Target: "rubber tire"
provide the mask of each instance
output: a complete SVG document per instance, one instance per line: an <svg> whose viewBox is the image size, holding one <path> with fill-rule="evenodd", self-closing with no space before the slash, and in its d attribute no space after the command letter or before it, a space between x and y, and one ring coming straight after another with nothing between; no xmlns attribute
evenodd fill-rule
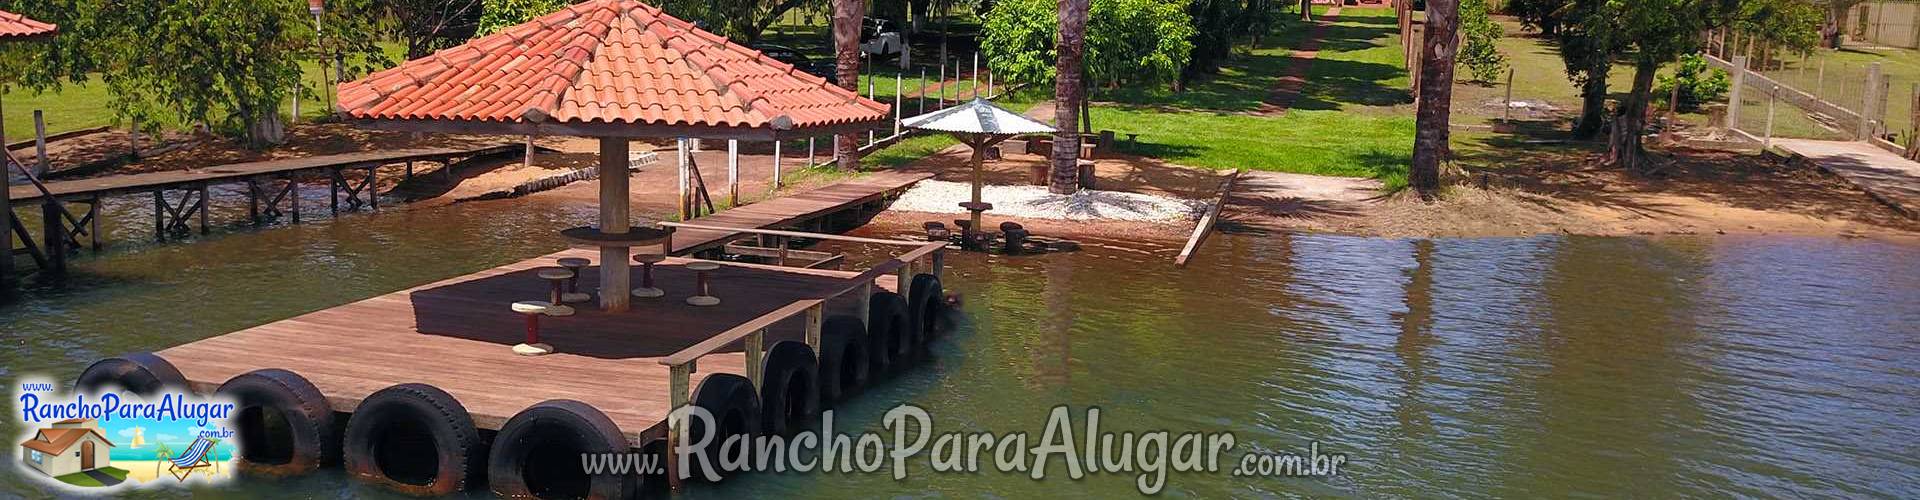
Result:
<svg viewBox="0 0 1920 500"><path fill-rule="evenodd" d="M359 478L407 494L422 496L446 495L466 490L482 467L486 450L468 412L456 399L444 391L426 384L409 383L392 386L373 393L364 400L349 420L343 444L344 469ZM434 461L431 475L424 482L393 478L382 462L392 458L416 463L430 457L411 456L397 457L385 454L419 450L387 450L388 433L396 430L424 432ZM405 426L418 426L423 428L410 429Z"/></svg>
<svg viewBox="0 0 1920 500"><path fill-rule="evenodd" d="M869 328L871 345L887 345L885 369L889 372L902 371L916 360L923 337L913 328L906 299L895 292L881 291L871 294L869 308Z"/></svg>
<svg viewBox="0 0 1920 500"><path fill-rule="evenodd" d="M335 416L323 393L307 380L293 372L281 369L261 369L239 375L222 384L215 392L216 396L228 398L236 403L233 426L237 428L241 453L236 462L244 470L251 473L279 476L301 475L338 462L341 454L341 443ZM263 429L256 429L242 417L257 407L276 411L287 430L288 442L280 444L289 448L287 456L264 459L257 455L269 440ZM256 448L248 449L249 443L253 443Z"/></svg>
<svg viewBox="0 0 1920 500"><path fill-rule="evenodd" d="M856 393L871 381L870 349L864 326L856 317L840 315L826 317L822 325L821 352L818 365L820 372L820 402L825 405L844 400Z"/></svg>
<svg viewBox="0 0 1920 500"><path fill-rule="evenodd" d="M935 275L923 273L913 276L909 287L911 297L908 312L913 324L918 326L923 344L938 336L943 316L948 312L941 280Z"/></svg>
<svg viewBox="0 0 1920 500"><path fill-rule="evenodd" d="M531 406L512 417L495 436L487 460L487 475L491 492L509 498L583 498L620 500L630 497L638 489L636 474L603 474L588 476L580 466L580 456L590 453L599 454L627 453L631 451L629 443L617 425L602 412L588 404L573 400L549 400ZM565 478L568 491L555 491L528 484L528 467L558 465L567 473L579 473L579 478ZM541 480L544 474L535 474L535 481ZM552 444L560 447L557 451L552 449Z"/></svg>
<svg viewBox="0 0 1920 500"><path fill-rule="evenodd" d="M743 376L725 373L715 373L706 377L692 396L692 404L708 411L719 428L710 432L719 432L704 446L707 465L716 467L712 475L723 479L727 476L726 472L717 469L727 437L735 435L746 435L748 447L752 447L752 437L758 434L762 426L760 400L750 380ZM689 417L686 434L682 436L682 442L689 446L700 441L709 432L699 419ZM706 481L708 476L703 470L699 460L690 460L684 466L693 468L689 481Z"/></svg>
<svg viewBox="0 0 1920 500"><path fill-rule="evenodd" d="M803 341L779 341L766 351L762 364L763 383L760 394L763 428L767 435L787 436L806 428L810 419L818 412L818 365L813 351Z"/></svg>
<svg viewBox="0 0 1920 500"><path fill-rule="evenodd" d="M88 366L76 379L76 388L79 392L96 393L104 387L116 386L144 397L153 397L167 390L189 391L188 381L177 368L159 356L148 352L136 352L99 360Z"/></svg>
<svg viewBox="0 0 1920 500"><path fill-rule="evenodd" d="M636 493L635 498L667 498L671 495L672 489L667 475L667 456L668 446L665 438L656 437L649 439L641 446L637 448L642 455L656 457L652 461L658 468L657 472L643 475L637 478L635 488Z"/></svg>

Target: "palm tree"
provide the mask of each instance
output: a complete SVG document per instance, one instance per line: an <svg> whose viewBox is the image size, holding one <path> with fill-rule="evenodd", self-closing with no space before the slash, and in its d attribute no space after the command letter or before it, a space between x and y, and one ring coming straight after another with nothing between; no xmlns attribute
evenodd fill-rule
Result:
<svg viewBox="0 0 1920 500"><path fill-rule="evenodd" d="M1424 198L1430 198L1438 191L1440 167L1449 154L1449 127L1452 86L1457 48L1458 16L1458 0L1427 0L1426 30L1420 53L1415 146L1408 182Z"/></svg>
<svg viewBox="0 0 1920 500"><path fill-rule="evenodd" d="M1053 144L1052 167L1049 185L1051 193L1070 194L1078 190L1078 164L1080 148L1079 115L1080 107L1084 105L1086 88L1082 83L1084 47L1090 0L1060 0L1058 10L1060 24L1056 66L1056 132Z"/></svg>
<svg viewBox="0 0 1920 500"><path fill-rule="evenodd" d="M861 59L859 43L860 39L861 22L866 10L865 0L834 0L832 30L837 62L837 83L843 88L857 92ZM851 171L858 169L858 149L856 136L851 133L843 133L836 136L835 149L840 169Z"/></svg>

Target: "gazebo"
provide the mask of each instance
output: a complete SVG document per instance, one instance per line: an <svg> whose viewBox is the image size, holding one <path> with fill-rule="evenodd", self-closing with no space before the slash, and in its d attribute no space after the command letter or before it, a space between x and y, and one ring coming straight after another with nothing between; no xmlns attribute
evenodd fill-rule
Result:
<svg viewBox="0 0 1920 500"><path fill-rule="evenodd" d="M984 151L1014 136L1032 134L1051 134L1057 132L1054 127L1000 107L982 98L976 97L965 104L905 119L902 123L903 127L949 133L972 148L971 163L973 171L971 201L959 204L971 213L969 227L965 228L964 238L971 244L975 234L981 231L982 213L993 207L982 200Z"/></svg>
<svg viewBox="0 0 1920 500"><path fill-rule="evenodd" d="M565 231L572 241L600 247L600 305L608 311L627 311L630 287L629 247L667 243L665 231L630 226L627 169L629 141L638 138L687 138L773 141L785 138L863 130L888 120L890 108L667 14L659 8L632 0L591 0L338 87L338 112L350 122L369 127L410 131L512 135L556 135L600 138L599 226Z"/></svg>

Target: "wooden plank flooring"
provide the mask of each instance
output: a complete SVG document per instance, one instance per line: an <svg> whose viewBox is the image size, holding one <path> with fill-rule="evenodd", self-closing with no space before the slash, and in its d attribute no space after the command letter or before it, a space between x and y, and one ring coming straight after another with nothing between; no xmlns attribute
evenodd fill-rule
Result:
<svg viewBox="0 0 1920 500"><path fill-rule="evenodd" d="M423 382L448 391L466 407L479 428L497 430L515 414L534 403L561 398L583 401L607 413L637 447L647 437L663 435L668 402L668 370L657 359L797 300L820 297L850 283L853 272L787 268L726 262L713 275L713 293L724 301L719 307L701 308L683 304L694 288L692 273L681 267L691 259L673 258L656 267L656 284L668 292L662 299L635 299L632 313L602 313L591 303L578 304L576 317L542 319L543 340L560 352L542 357L515 356L509 348L524 339L523 320L507 308L515 300L545 300L547 284L532 274L562 257L597 258L597 252L574 249L490 269L167 349L157 353L180 369L197 391L212 391L229 378L255 369L280 368L297 372L317 385L335 410L350 412L369 394L398 383ZM693 384L713 373L744 373L744 357L737 346L700 360ZM770 328L768 342L802 339L804 325L796 318ZM858 303L847 297L829 304L829 314L852 314ZM582 271L581 290L596 289L597 268ZM894 289L894 279L882 277L879 288Z"/></svg>
<svg viewBox="0 0 1920 500"><path fill-rule="evenodd" d="M884 171L808 191L729 209L694 219L693 223L751 228L775 228L838 211L848 206L864 203L904 189L933 176L929 173L912 173L892 171ZM672 245L675 255L683 255L720 246L743 233L705 230L681 229L674 233Z"/></svg>
<svg viewBox="0 0 1920 500"><path fill-rule="evenodd" d="M196 169L142 173L45 182L47 188L57 197L78 197L95 195L110 195L149 191L155 188L197 183L236 181L249 177L331 167L359 167L424 160L444 160L448 158L481 156L519 150L524 146L517 144L502 144L479 148L430 148L383 150L222 165ZM8 197L16 203L42 198L43 194L32 184L10 186Z"/></svg>

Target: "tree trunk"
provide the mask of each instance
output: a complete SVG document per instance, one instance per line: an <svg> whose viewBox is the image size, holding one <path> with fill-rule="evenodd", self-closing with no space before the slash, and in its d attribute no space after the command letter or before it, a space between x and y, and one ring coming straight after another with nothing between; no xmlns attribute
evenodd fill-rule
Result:
<svg viewBox="0 0 1920 500"><path fill-rule="evenodd" d="M1300 0L1299 7L1301 11L1301 19L1304 21L1312 21L1313 19L1311 9L1311 0Z"/></svg>
<svg viewBox="0 0 1920 500"><path fill-rule="evenodd" d="M834 0L832 27L836 57L837 83L843 88L857 92L861 60L859 42L861 20L865 13L865 0ZM857 136L852 133L843 133L836 136L835 149L839 167L847 171L857 170L859 166Z"/></svg>
<svg viewBox="0 0 1920 500"><path fill-rule="evenodd" d="M1598 135L1602 129L1605 119L1605 100L1608 94L1608 76L1611 64L1610 57L1593 57L1594 61L1590 67L1583 72L1585 76L1581 91L1582 105L1580 118L1573 130L1574 137L1580 139L1591 139Z"/></svg>
<svg viewBox="0 0 1920 500"><path fill-rule="evenodd" d="M1831 49L1839 49L1842 44L1844 31L1842 25L1846 16L1846 10L1850 7L1849 3L1837 0L1831 0L1821 27L1822 46Z"/></svg>
<svg viewBox="0 0 1920 500"><path fill-rule="evenodd" d="M1071 194L1078 190L1078 165L1080 146L1079 121L1086 87L1083 83L1083 59L1085 36L1090 0L1060 0L1058 9L1060 24L1056 65L1056 133L1053 143L1052 166L1049 187L1050 192L1058 194Z"/></svg>
<svg viewBox="0 0 1920 500"><path fill-rule="evenodd" d="M1449 129L1452 86L1458 40L1458 0L1428 0L1427 5L1427 17L1420 55L1422 70L1419 75L1415 146L1408 182L1424 198L1431 198L1438 190L1440 183L1439 175L1441 164L1448 160L1450 138Z"/></svg>
<svg viewBox="0 0 1920 500"><path fill-rule="evenodd" d="M1609 151L1604 161L1605 165L1624 169L1636 173L1645 173L1650 165L1646 161L1642 139L1646 116L1646 109L1659 63L1650 59L1640 58L1636 64L1632 89L1626 100L1621 106L1614 121L1609 143Z"/></svg>

